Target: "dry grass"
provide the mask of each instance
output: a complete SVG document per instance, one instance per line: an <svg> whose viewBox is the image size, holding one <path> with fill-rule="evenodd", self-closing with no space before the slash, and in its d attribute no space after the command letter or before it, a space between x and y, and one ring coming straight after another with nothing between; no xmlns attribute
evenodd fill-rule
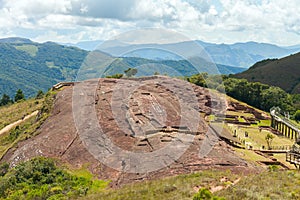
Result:
<svg viewBox="0 0 300 200"><path fill-rule="evenodd" d="M300 181L300 171L276 171L274 172L264 172L258 175L254 175L244 178L237 184L225 190L216 193L218 196L222 196L227 199L238 200L242 199L245 200L250 200L268 199L277 200L300 199L300 189L299 185Z"/></svg>
<svg viewBox="0 0 300 200"><path fill-rule="evenodd" d="M266 161L270 160L262 156L257 154L253 151L248 150L244 149L234 148L235 151L238 156L244 159L249 162L258 166L259 166L261 165L256 162L258 161Z"/></svg>
<svg viewBox="0 0 300 200"><path fill-rule="evenodd" d="M198 192L199 188L207 188L219 186L226 186L230 180L232 182L236 180L239 176L228 171L218 171L208 170L203 172L188 174L190 175L181 175L173 177L166 178L159 180L150 181L146 181L139 183L127 185L119 189L109 189L104 192L93 194L83 198L83 199L87 200L91 199L92 200L96 199L99 200L103 199L108 200L112 199L117 200L130 200L151 199L172 200L176 199L185 200L190 200L193 198L194 194ZM222 177L227 177L229 181L224 183L220 181Z"/></svg>
<svg viewBox="0 0 300 200"><path fill-rule="evenodd" d="M52 108L55 97L56 92L48 92L44 98L39 100L31 99L10 105L4 107L0 107L1 114L0 115L1 123L2 127L11 123L19 120L36 110L40 110L41 112L40 116L37 118L34 116L24 121L6 133L0 135L0 160L4 154L11 148L15 146L19 141L25 140L29 138L34 136L39 133L37 130L41 125L48 117Z"/></svg>
<svg viewBox="0 0 300 200"><path fill-rule="evenodd" d="M181 175L158 180L150 181L123 186L122 188L116 189L109 189L86 196L82 198L86 200L93 199L103 199L108 200L112 199L117 200L138 200L142 199L146 200L151 199L171 200L175 199L186 200L191 200L200 188L206 188L210 189L219 187L223 188L222 190L214 193L214 195L228 199L234 199L238 200L243 199L288 199L300 199L300 190L299 186L300 180L300 172L291 170L287 171L280 171L273 167L271 171L266 171L262 173L246 176L234 174L230 172L214 171L207 170L202 172L185 175ZM222 177L226 177L229 179L225 182L221 181Z"/></svg>
<svg viewBox="0 0 300 200"><path fill-rule="evenodd" d="M42 106L42 99L38 100L33 99L29 99L29 100L19 102L11 105L5 106L0 107L0 129L4 128L6 126L11 123L12 123L21 119L25 116L32 113L33 112L40 109Z"/></svg>

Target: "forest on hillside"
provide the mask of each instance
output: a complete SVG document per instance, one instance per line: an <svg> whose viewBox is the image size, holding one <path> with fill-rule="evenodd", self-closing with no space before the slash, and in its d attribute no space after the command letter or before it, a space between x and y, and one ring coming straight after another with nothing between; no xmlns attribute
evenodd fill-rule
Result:
<svg viewBox="0 0 300 200"><path fill-rule="evenodd" d="M283 112L288 112L292 115L298 110L300 110L300 94L290 94L286 92L282 89L278 87L272 86L258 82L250 82L245 79L239 79L224 75L209 75L206 73L202 73L200 74L193 75L190 77L186 77L186 80L197 85L208 88L215 89L221 92L224 92L228 95L238 100L265 111L269 112L272 107L276 106L280 107Z"/></svg>

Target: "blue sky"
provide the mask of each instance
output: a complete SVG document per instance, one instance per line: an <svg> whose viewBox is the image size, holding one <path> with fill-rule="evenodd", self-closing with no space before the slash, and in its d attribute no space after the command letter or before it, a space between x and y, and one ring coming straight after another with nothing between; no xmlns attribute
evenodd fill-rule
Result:
<svg viewBox="0 0 300 200"><path fill-rule="evenodd" d="M75 0L0 0L0 37L5 37L16 36L29 38L35 41L42 42L46 41L65 42L78 42L88 40L107 40L124 32L141 28L150 27L170 29L186 36L191 39L198 39L209 42L220 43L230 43L251 41L264 42L282 45L291 45L300 44L300 8L298 0L185 0Z"/></svg>

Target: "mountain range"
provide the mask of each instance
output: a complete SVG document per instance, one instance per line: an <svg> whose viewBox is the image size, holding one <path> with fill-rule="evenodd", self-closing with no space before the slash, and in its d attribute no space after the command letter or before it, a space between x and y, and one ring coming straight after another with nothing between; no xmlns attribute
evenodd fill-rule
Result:
<svg viewBox="0 0 300 200"><path fill-rule="evenodd" d="M0 40L0 95L7 94L13 97L17 89L22 89L26 96L32 96L36 94L38 90L46 91L55 84L62 81L74 81L80 68L88 62L90 66L95 67L86 71L96 73L99 68L99 64L90 62L91 52L75 47L57 44L52 42L40 43L32 42L31 40L22 38L6 38ZM203 72L214 73L233 74L243 71L245 69L223 65L216 65L201 58L191 58L192 64L184 60L154 60L142 58L126 57L114 57L106 53L100 51L96 51L91 54L97 53L97 59L107 59L111 61L106 70L102 72L102 77L119 73L123 74L126 69L131 68L139 68L137 76L152 75L156 72L163 74L168 74L172 76L189 76L196 73Z"/></svg>
<svg viewBox="0 0 300 200"><path fill-rule="evenodd" d="M129 45L114 41L99 46L100 49L92 52L68 45L63 45L52 42L39 43L23 38L5 38L0 40L0 93L1 97L5 93L12 97L17 89L22 89L27 97L35 95L38 90L47 91L50 87L58 82L65 81L72 81L76 80L78 72L87 62L92 55L97 54L97 57L111 62L101 73L101 77L108 76L119 73L123 74L126 69L131 68L138 68L138 72L135 76L144 76L153 75L154 73L167 74L171 76L189 76L197 73L204 72L212 74L234 74L241 73L235 76L241 78L246 78L250 81L259 81L269 84L279 86L289 92L299 93L300 91L298 84L300 80L300 73L298 77L297 67L299 54L278 60L270 60L259 62L247 71L242 73L247 68L235 67L241 65L241 63L251 63L266 57L270 58L283 56L292 52L298 52L298 46L286 47L279 47L275 45L251 42L245 43L238 43L231 45L222 44L220 45L196 41L184 42L173 44L151 44ZM99 63L89 61L88 65L90 65L87 71L94 73L99 69ZM184 57L165 50L166 49L172 49L181 52L191 52L187 61ZM195 44L204 48L204 52L200 53L203 57L196 55L197 51L187 50ZM93 46L94 42L81 42L86 46ZM213 64L217 59L222 64ZM205 57L206 52L211 52Z"/></svg>
<svg viewBox="0 0 300 200"><path fill-rule="evenodd" d="M283 47L271 44L265 43L250 42L230 44L223 44L209 43L198 40L166 44L129 44L115 40L105 41L96 40L98 41L87 41L74 44L65 44L71 46L75 46L90 51L98 49L114 56L133 57L137 57L154 60L178 60L182 59L181 55L178 55L173 52L165 50L179 50L182 52L190 51L197 45L204 50L207 55L211 58L210 61L219 64L237 67L248 68L259 61L270 58L281 58L300 51L300 47L299 45ZM194 53L200 53L199 51Z"/></svg>

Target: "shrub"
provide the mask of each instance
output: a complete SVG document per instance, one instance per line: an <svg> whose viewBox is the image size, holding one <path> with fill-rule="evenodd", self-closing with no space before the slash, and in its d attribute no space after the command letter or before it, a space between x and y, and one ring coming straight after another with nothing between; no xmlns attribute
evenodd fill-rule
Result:
<svg viewBox="0 0 300 200"><path fill-rule="evenodd" d="M0 196L4 198L13 199L65 199L65 193L72 199L78 196L85 196L92 186L94 182L90 179L73 175L61 169L57 168L53 160L47 158L39 157L23 163L17 165L15 168L11 169L4 173L3 172L4 176L0 177ZM3 167L4 171L8 168L6 164L0 165L0 171Z"/></svg>
<svg viewBox="0 0 300 200"><path fill-rule="evenodd" d="M198 193L194 195L193 200L226 200L223 198L221 198L217 196L214 196L209 190L205 188L201 188Z"/></svg>

